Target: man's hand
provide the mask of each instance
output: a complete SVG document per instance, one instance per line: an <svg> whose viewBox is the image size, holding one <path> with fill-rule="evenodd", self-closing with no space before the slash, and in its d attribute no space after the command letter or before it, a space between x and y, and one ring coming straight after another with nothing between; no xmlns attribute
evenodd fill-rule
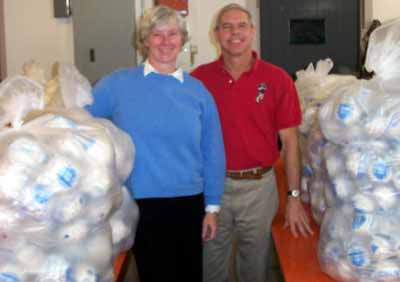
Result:
<svg viewBox="0 0 400 282"><path fill-rule="evenodd" d="M217 227L217 213L211 213L207 212L205 216L203 221L202 232L202 238L204 242L215 239L216 235Z"/></svg>
<svg viewBox="0 0 400 282"><path fill-rule="evenodd" d="M284 226L289 228L294 237L298 237L299 233L300 234L305 237L313 234L312 229L311 231L310 225L309 218L299 198L288 197L286 208L285 218L285 222Z"/></svg>

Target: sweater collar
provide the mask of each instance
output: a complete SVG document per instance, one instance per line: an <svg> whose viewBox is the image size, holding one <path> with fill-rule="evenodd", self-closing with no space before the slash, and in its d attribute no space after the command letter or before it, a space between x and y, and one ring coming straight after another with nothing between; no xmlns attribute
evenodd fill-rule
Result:
<svg viewBox="0 0 400 282"><path fill-rule="evenodd" d="M151 73L159 73L149 62L147 59L144 63L144 68L143 72L144 76L145 77ZM166 75L168 75L173 77L182 83L184 82L183 70L180 68L179 68L174 72Z"/></svg>

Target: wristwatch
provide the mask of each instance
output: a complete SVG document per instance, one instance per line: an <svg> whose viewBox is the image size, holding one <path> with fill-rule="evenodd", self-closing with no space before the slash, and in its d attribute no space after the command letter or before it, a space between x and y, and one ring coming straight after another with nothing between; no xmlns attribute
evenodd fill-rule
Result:
<svg viewBox="0 0 400 282"><path fill-rule="evenodd" d="M287 193L289 197L298 198L300 195L300 190L296 189L291 189L290 191L289 189Z"/></svg>

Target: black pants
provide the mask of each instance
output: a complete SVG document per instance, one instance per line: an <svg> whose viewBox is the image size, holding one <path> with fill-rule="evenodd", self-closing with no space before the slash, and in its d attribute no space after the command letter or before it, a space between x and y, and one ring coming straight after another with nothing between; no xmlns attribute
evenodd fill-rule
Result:
<svg viewBox="0 0 400 282"><path fill-rule="evenodd" d="M202 242L201 235L204 212L203 194L200 195L172 198L163 198L141 199L136 201L139 207L140 215L133 252L136 260L139 276L141 282L202 282Z"/></svg>

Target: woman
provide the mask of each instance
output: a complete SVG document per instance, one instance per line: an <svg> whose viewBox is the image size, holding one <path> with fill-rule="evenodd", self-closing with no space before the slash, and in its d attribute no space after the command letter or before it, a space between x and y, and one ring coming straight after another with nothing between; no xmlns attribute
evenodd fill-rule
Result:
<svg viewBox="0 0 400 282"><path fill-rule="evenodd" d="M139 205L140 217L135 242L133 249L141 282L158 281L202 281L202 240L211 240L216 236L216 218L223 189L225 170L225 157L218 115L213 99L203 85L176 66L177 56L187 39L185 24L176 11L163 6L157 6L145 12L140 22L138 37L138 46L146 61L141 66L117 71L102 79L94 89L94 104L88 108L93 115L108 118L132 137L136 146L136 158L135 167L128 181L127 185Z"/></svg>

